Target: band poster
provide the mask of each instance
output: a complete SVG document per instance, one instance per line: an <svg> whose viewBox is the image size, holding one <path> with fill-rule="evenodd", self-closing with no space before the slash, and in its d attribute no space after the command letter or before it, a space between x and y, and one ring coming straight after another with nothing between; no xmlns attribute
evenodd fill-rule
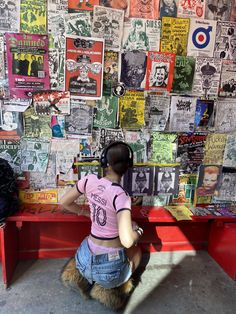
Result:
<svg viewBox="0 0 236 314"><path fill-rule="evenodd" d="M195 58L191 57L180 56L176 56L174 71L174 77L173 81L172 90L173 93L177 93L188 94L188 92L191 92L193 83L195 68Z"/></svg>
<svg viewBox="0 0 236 314"><path fill-rule="evenodd" d="M160 18L162 18L164 16L173 17L177 17L178 1L180 0L174 0L168 1L164 0L160 0Z"/></svg>
<svg viewBox="0 0 236 314"><path fill-rule="evenodd" d="M215 128L218 132L222 133L235 132L236 130L236 123L235 125L236 117L236 102L232 100L226 99L222 99L224 100L218 100L217 103L216 113L215 124Z"/></svg>
<svg viewBox="0 0 236 314"><path fill-rule="evenodd" d="M219 21L217 22L216 35L216 39L215 46L214 57L217 58L232 60L236 61L236 23L232 22L227 22Z"/></svg>
<svg viewBox="0 0 236 314"><path fill-rule="evenodd" d="M189 1L183 0L179 0L178 3L178 11L177 13L178 17L201 18L203 18L204 20L205 12L205 0L187 0Z"/></svg>
<svg viewBox="0 0 236 314"><path fill-rule="evenodd" d="M161 22L160 20L151 20L145 19L131 18L124 22L123 39L122 49L126 50L130 50L159 51L160 42Z"/></svg>
<svg viewBox="0 0 236 314"><path fill-rule="evenodd" d="M19 32L20 26L20 0L3 0L1 1L0 12L0 33L3 32Z"/></svg>
<svg viewBox="0 0 236 314"><path fill-rule="evenodd" d="M121 50L121 43L123 34L123 30L124 10L118 10L100 6L94 6L93 16L92 31L92 36L106 39L105 40L105 44L106 50L110 50L119 51Z"/></svg>
<svg viewBox="0 0 236 314"><path fill-rule="evenodd" d="M236 135L231 134L229 135L228 135L226 144L224 153L223 164L224 167L229 167L236 168L236 148L235 150L236 144Z"/></svg>
<svg viewBox="0 0 236 314"><path fill-rule="evenodd" d="M175 55L176 54L170 53L163 53L150 51L149 53L148 51L146 82L146 90L153 91L161 91L166 92L166 91L170 92L172 85L173 77L174 73Z"/></svg>
<svg viewBox="0 0 236 314"><path fill-rule="evenodd" d="M21 0L20 9L20 18L21 22L20 27L21 32L33 34L46 34L47 32L47 14L46 10L47 6L46 0Z"/></svg>
<svg viewBox="0 0 236 314"><path fill-rule="evenodd" d="M41 115L69 115L70 113L70 92L52 91L47 91L33 92L33 103L36 114Z"/></svg>
<svg viewBox="0 0 236 314"><path fill-rule="evenodd" d="M48 58L48 36L44 35L5 33L6 43L7 59L9 82L10 95L14 98L29 98L34 90L42 90L49 89L49 81Z"/></svg>
<svg viewBox="0 0 236 314"><path fill-rule="evenodd" d="M193 57L200 56L213 57L214 48L215 44L216 30L216 25L217 25L216 21L197 19L191 19L190 22L190 27L189 31L188 40L187 52L188 56L195 56Z"/></svg>
<svg viewBox="0 0 236 314"><path fill-rule="evenodd" d="M235 62L231 60L223 60L222 65L221 77L220 82L219 92L219 96L226 97L236 97L236 62Z"/></svg>
<svg viewBox="0 0 236 314"><path fill-rule="evenodd" d="M235 1L233 0L206 0L205 19L212 20L216 20L229 21L230 19L232 5L232 1Z"/></svg>
<svg viewBox="0 0 236 314"><path fill-rule="evenodd" d="M62 14L66 11L68 10L68 0L48 0L48 12L50 15L55 14Z"/></svg>
<svg viewBox="0 0 236 314"><path fill-rule="evenodd" d="M154 195L160 194L164 194L164 195L168 194L172 195L178 193L179 172L179 166L159 166L155 167L155 178L154 187L155 185Z"/></svg>
<svg viewBox="0 0 236 314"><path fill-rule="evenodd" d="M130 0L130 12L129 16L131 17L135 17L149 19L158 19L159 17L159 0L151 0L147 1L137 0Z"/></svg>
<svg viewBox="0 0 236 314"><path fill-rule="evenodd" d="M93 11L95 5L99 5L99 0L68 0L68 12L70 13L74 13L82 11Z"/></svg>
<svg viewBox="0 0 236 314"><path fill-rule="evenodd" d="M66 35L74 35L78 36L91 37L91 30L92 24L91 15L89 11L85 12L76 13L72 14L65 14L65 19Z"/></svg>
<svg viewBox="0 0 236 314"><path fill-rule="evenodd" d="M117 83L118 81L118 77L119 57L119 53L114 51L105 51L104 58L104 68L103 87L103 94L109 96L111 95L113 85Z"/></svg>
<svg viewBox="0 0 236 314"><path fill-rule="evenodd" d="M78 97L82 99L102 99L103 77L103 69L104 47L104 39L96 38L91 38L72 36L73 35L66 37L66 61L65 78L66 90L71 92L74 97Z"/></svg>
<svg viewBox="0 0 236 314"><path fill-rule="evenodd" d="M171 52L176 54L177 55L186 56L187 54L188 33L189 31L189 19L187 18L181 18L163 17L162 20L162 31L161 48L161 52Z"/></svg>
<svg viewBox="0 0 236 314"><path fill-rule="evenodd" d="M204 156L203 163L206 165L222 165L224 153L224 151L227 139L227 135L225 134L208 134L205 144L204 151Z"/></svg>

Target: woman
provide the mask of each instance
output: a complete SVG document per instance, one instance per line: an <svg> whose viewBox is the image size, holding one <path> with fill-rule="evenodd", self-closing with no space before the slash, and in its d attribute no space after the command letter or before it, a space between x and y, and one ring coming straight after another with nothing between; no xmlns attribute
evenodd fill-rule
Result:
<svg viewBox="0 0 236 314"><path fill-rule="evenodd" d="M128 169L133 166L133 153L131 148L126 144L122 142L114 142L107 146L104 150L101 157L101 165L105 170L105 177L99 178L94 174L90 174L79 180L74 188L62 198L61 203L64 208L80 215L90 216L92 224L91 229L91 233L82 243L75 255L76 263L77 268L83 277L87 279L90 284L96 283L105 288L109 289L120 286L127 281L138 266L141 259L141 250L135 245L144 231L131 220L131 200L127 192L120 186L121 178ZM90 209L90 214L85 210L81 210L74 200L84 193L88 201Z"/></svg>

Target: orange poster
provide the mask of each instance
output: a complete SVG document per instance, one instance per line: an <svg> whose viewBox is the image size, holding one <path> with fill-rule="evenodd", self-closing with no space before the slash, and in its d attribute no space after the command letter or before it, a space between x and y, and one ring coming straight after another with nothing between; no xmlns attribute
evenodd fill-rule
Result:
<svg viewBox="0 0 236 314"><path fill-rule="evenodd" d="M73 13L81 11L92 11L94 7L94 5L99 5L99 0L68 0L68 11L69 13Z"/></svg>
<svg viewBox="0 0 236 314"><path fill-rule="evenodd" d="M144 18L147 19L158 19L159 15L159 0L130 0L130 17Z"/></svg>

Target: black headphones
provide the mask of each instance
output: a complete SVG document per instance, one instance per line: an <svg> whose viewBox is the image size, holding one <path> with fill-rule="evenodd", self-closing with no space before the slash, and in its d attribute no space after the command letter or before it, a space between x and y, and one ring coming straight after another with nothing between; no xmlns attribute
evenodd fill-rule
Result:
<svg viewBox="0 0 236 314"><path fill-rule="evenodd" d="M131 147L126 143L121 141L115 141L117 142L113 142L107 145L102 152L100 160L101 166L103 168L109 167L108 166L107 154L110 148L120 144L125 145L127 147L128 147L130 153L129 155L128 164L130 168L133 167L133 151Z"/></svg>

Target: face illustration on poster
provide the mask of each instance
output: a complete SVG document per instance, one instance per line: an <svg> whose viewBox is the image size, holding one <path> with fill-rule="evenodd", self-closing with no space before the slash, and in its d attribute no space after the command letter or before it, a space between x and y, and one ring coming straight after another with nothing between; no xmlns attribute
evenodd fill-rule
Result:
<svg viewBox="0 0 236 314"><path fill-rule="evenodd" d="M177 5L175 0L161 0L160 13L161 18L163 16L170 16L174 17L177 16Z"/></svg>
<svg viewBox="0 0 236 314"><path fill-rule="evenodd" d="M5 111L4 113L3 111L2 118L2 124L1 126L2 130L7 131L11 131L17 129L17 124L14 120L13 112Z"/></svg>
<svg viewBox="0 0 236 314"><path fill-rule="evenodd" d="M158 182L159 180L158 188L158 192L161 193L166 193L173 194L175 192L173 186L174 188L174 179L175 175L168 171L164 171L166 172L160 172L158 175Z"/></svg>
<svg viewBox="0 0 236 314"><path fill-rule="evenodd" d="M138 173L134 174L133 175L133 180L134 184L133 185L133 193L148 193L148 189L147 184L149 176L148 174L145 174L145 172L139 171Z"/></svg>
<svg viewBox="0 0 236 314"><path fill-rule="evenodd" d="M152 72L153 74L150 78L150 86L165 87L167 87L168 75L168 64L160 63L157 64L153 63L153 68Z"/></svg>

